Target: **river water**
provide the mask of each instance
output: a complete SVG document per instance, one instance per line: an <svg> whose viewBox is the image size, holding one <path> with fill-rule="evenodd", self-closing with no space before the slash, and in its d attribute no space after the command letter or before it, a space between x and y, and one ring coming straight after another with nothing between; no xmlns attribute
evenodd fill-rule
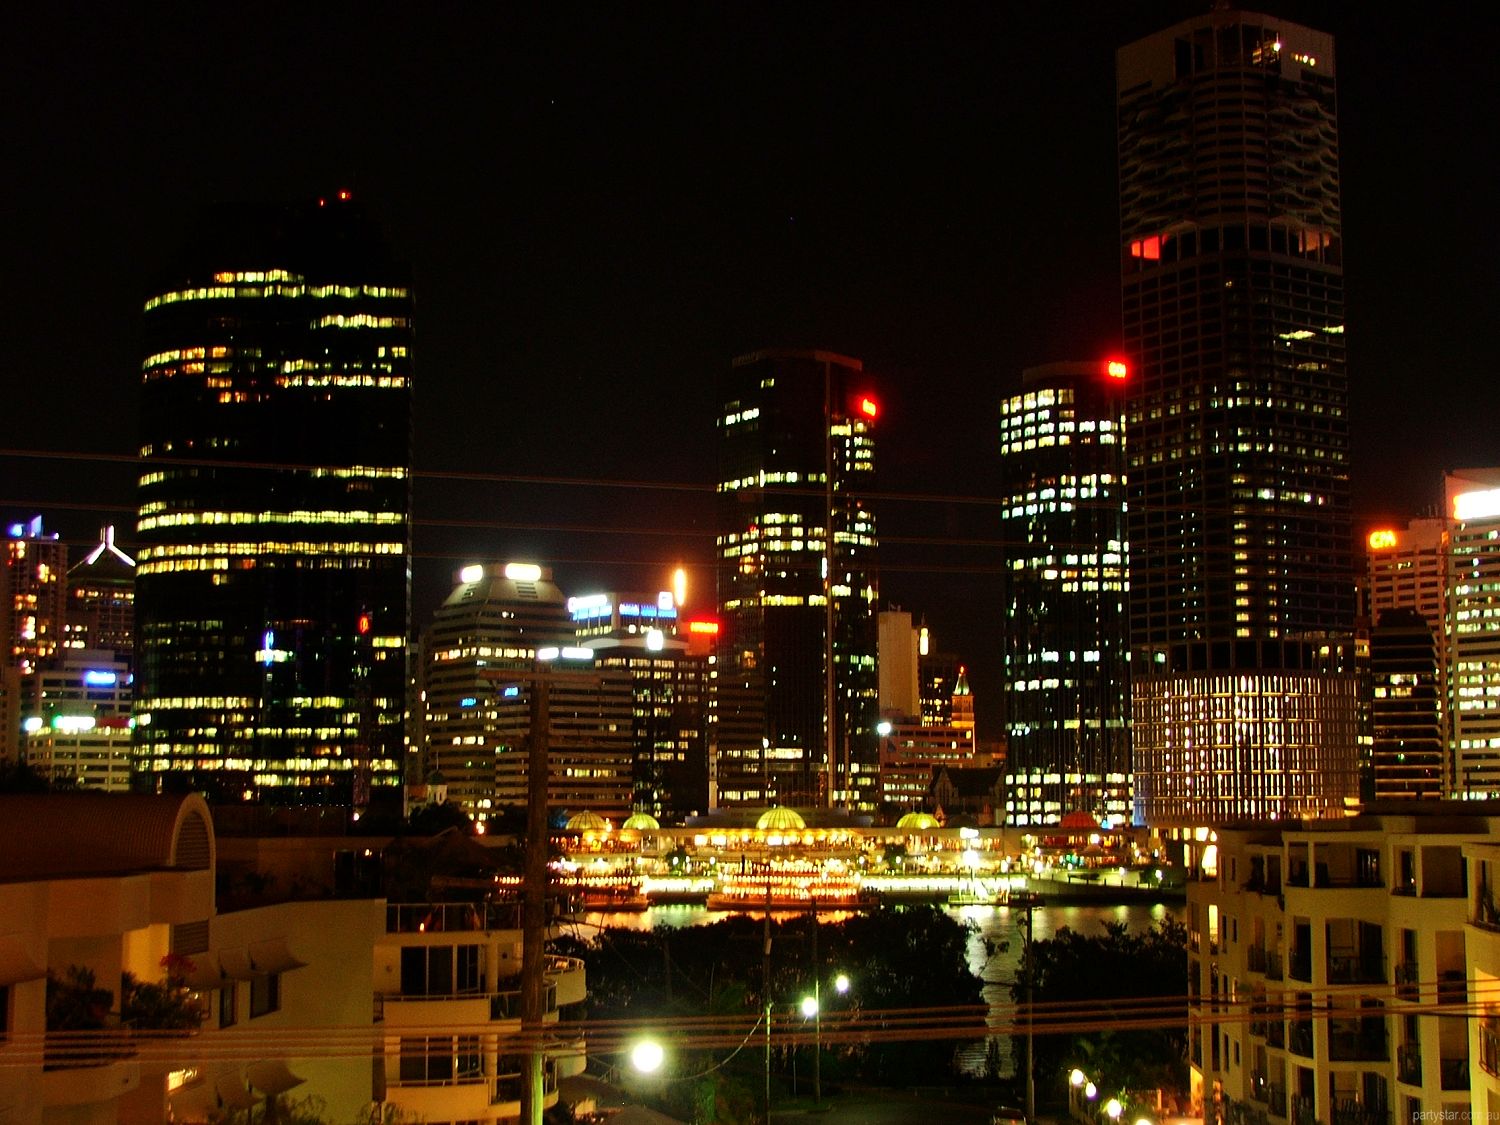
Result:
<svg viewBox="0 0 1500 1125"><path fill-rule="evenodd" d="M946 913L969 926L968 969L984 981L983 996L991 1011L990 1024L997 1026L1010 1023L1010 985L1021 965L1025 911L1019 907L962 906L945 908ZM1034 939L1047 940L1065 927L1086 937L1103 935L1106 922L1125 923L1132 932L1141 933L1165 917L1185 920L1185 907L1181 904L1088 905L1046 905L1033 910ZM584 938L599 929L613 927L643 930L711 924L729 917L735 912L710 910L702 906L674 905L653 907L643 912L591 913L579 918ZM964 1071L979 1074L984 1070L988 1040L963 1045L958 1055ZM1003 1078L1014 1073L1008 1036L998 1036ZM846 913L828 912L819 915L824 922L836 922L850 915ZM788 920L800 916L797 912L773 912L773 918Z"/></svg>

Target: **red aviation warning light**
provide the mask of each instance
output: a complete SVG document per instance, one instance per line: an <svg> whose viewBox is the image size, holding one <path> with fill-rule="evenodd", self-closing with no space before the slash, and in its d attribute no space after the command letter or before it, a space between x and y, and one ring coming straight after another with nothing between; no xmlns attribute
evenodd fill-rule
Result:
<svg viewBox="0 0 1500 1125"><path fill-rule="evenodd" d="M1128 364L1122 359L1109 359L1105 366L1105 374L1110 378L1118 380L1127 379L1129 372Z"/></svg>

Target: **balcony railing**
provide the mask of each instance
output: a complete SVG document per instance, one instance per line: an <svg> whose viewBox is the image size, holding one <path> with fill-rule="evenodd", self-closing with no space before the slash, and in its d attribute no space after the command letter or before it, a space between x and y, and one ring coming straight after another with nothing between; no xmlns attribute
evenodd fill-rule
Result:
<svg viewBox="0 0 1500 1125"><path fill-rule="evenodd" d="M1400 1082L1415 1085L1421 1085L1423 1080L1420 1048L1419 1044L1409 1043L1399 1047L1397 1053L1397 1076Z"/></svg>
<svg viewBox="0 0 1500 1125"><path fill-rule="evenodd" d="M387 904L386 933L471 932L493 930L519 930L521 926L521 902L485 902L481 903L447 903Z"/></svg>
<svg viewBox="0 0 1500 1125"><path fill-rule="evenodd" d="M1384 1020L1368 1019L1360 1021L1329 1021L1329 1058L1335 1061L1370 1061L1387 1059L1388 1055Z"/></svg>
<svg viewBox="0 0 1500 1125"><path fill-rule="evenodd" d="M1283 962L1280 952L1270 951L1266 954L1265 973L1268 979L1279 981L1284 979Z"/></svg>
<svg viewBox="0 0 1500 1125"><path fill-rule="evenodd" d="M1346 954L1330 955L1327 964L1328 982L1333 983L1385 983L1386 978L1383 958L1377 954L1357 954Z"/></svg>
<svg viewBox="0 0 1500 1125"><path fill-rule="evenodd" d="M1263 945L1249 945L1246 951L1246 961L1249 971L1264 973L1266 968L1266 951Z"/></svg>
<svg viewBox="0 0 1500 1125"><path fill-rule="evenodd" d="M1350 1099L1341 1099L1334 1103L1332 1117L1333 1125L1389 1125L1390 1113L1387 1106L1376 1103L1366 1103Z"/></svg>
<svg viewBox="0 0 1500 1125"><path fill-rule="evenodd" d="M1440 1085L1443 1090L1470 1090L1470 1082L1469 1059L1464 1058L1441 1058L1440 1063Z"/></svg>
<svg viewBox="0 0 1500 1125"><path fill-rule="evenodd" d="M1467 980L1465 970L1445 970L1440 972L1437 984L1438 1001L1443 1004L1467 1004L1468 997Z"/></svg>
<svg viewBox="0 0 1500 1125"><path fill-rule="evenodd" d="M1313 1054L1313 1028L1311 1022L1295 1022L1291 1025L1288 1037L1288 1045L1291 1051L1304 1057L1311 1058Z"/></svg>
<svg viewBox="0 0 1500 1125"><path fill-rule="evenodd" d="M1416 961L1401 961L1394 966L1394 973L1395 993L1397 997L1407 1000L1420 1000L1418 969Z"/></svg>
<svg viewBox="0 0 1500 1125"><path fill-rule="evenodd" d="M1315 1100L1311 1096L1294 1095L1291 1100L1291 1120L1294 1125L1316 1125Z"/></svg>
<svg viewBox="0 0 1500 1125"><path fill-rule="evenodd" d="M1281 1049L1285 1044L1285 1026L1283 1021L1278 1018L1270 1021L1268 1025L1268 1034L1267 1039L1271 1046Z"/></svg>
<svg viewBox="0 0 1500 1125"><path fill-rule="evenodd" d="M495 1076L491 1079L490 1096L490 1105L496 1105L520 1101L525 1080L524 1073L514 1072ZM557 1089L557 1079L555 1067L550 1062L544 1067L543 1080L543 1090L544 1096L555 1093Z"/></svg>
<svg viewBox="0 0 1500 1125"><path fill-rule="evenodd" d="M1273 1116L1285 1118L1287 1114L1287 1094L1284 1088L1272 1084L1267 1091L1267 1102L1269 1111Z"/></svg>
<svg viewBox="0 0 1500 1125"><path fill-rule="evenodd" d="M1310 983L1312 978L1310 953L1305 951L1295 951L1291 956L1288 968L1288 974L1291 979Z"/></svg>

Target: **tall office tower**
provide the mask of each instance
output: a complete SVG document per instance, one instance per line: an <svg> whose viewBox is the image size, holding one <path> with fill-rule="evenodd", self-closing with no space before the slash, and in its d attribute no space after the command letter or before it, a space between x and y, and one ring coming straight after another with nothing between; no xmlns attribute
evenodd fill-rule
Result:
<svg viewBox="0 0 1500 1125"><path fill-rule="evenodd" d="M876 540L874 519L861 494L872 486L874 401L866 394L861 362L823 351L766 350L736 358L721 384L721 470L718 521L718 599L728 642L721 646L719 688L758 716L760 722L737 724L750 745L727 743L731 727L719 724L718 792L720 804L829 805L872 809L878 801L877 708Z"/></svg>
<svg viewBox="0 0 1500 1125"><path fill-rule="evenodd" d="M101 541L81 560L70 568L67 575L67 599L65 633L67 647L112 652L131 660L134 646L134 600L135 560L115 544L115 527L108 526L101 530Z"/></svg>
<svg viewBox="0 0 1500 1125"><path fill-rule="evenodd" d="M3 663L24 676L31 675L63 645L66 610L67 549L56 533L45 533L40 515L26 522L11 524L3 546L4 554L0 562L0 623L5 643Z"/></svg>
<svg viewBox="0 0 1500 1125"><path fill-rule="evenodd" d="M1339 815L1356 790L1356 701L1352 646L1354 615L1334 54L1331 36L1268 16L1220 8L1124 47L1117 53L1118 136L1124 341L1138 375L1127 407L1133 736L1137 813L1154 826L1195 826L1246 818Z"/></svg>
<svg viewBox="0 0 1500 1125"><path fill-rule="evenodd" d="M478 822L487 821L496 805L497 756L517 743L517 723L523 737L527 721L514 713L515 703L530 691L520 678L511 683L494 677L533 672L539 649L573 644L573 630L563 592L553 583L551 571L529 562L465 566L458 574L455 588L437 611L421 642L426 771L438 770L446 781L448 796Z"/></svg>
<svg viewBox="0 0 1500 1125"><path fill-rule="evenodd" d="M1440 641L1421 613L1408 607L1383 610L1370 632L1370 660L1372 735L1371 769L1374 799L1436 799L1446 796L1446 750Z"/></svg>
<svg viewBox="0 0 1500 1125"><path fill-rule="evenodd" d="M9 525L7 537L0 544L0 643L0 751L0 762L18 762L20 758L22 712L31 693L30 681L64 644L67 552L56 533L45 533L40 515L28 521Z"/></svg>
<svg viewBox="0 0 1500 1125"><path fill-rule="evenodd" d="M406 270L395 263L363 209L344 193L306 207L226 207L211 213L189 241L166 281L145 303L137 564L137 751L143 786L164 789L192 786L217 799L362 805L372 787L401 781L408 604L412 303Z"/></svg>
<svg viewBox="0 0 1500 1125"><path fill-rule="evenodd" d="M1445 476L1445 495L1449 517L1446 636L1447 686L1453 785L1458 797L1500 797L1500 468L1458 470Z"/></svg>
<svg viewBox="0 0 1500 1125"><path fill-rule="evenodd" d="M1128 552L1125 528L1125 436L1123 424L1128 371L1122 361L1054 363L1024 371L1021 391L1001 403L1002 536L1006 561L1003 577L1005 616L1001 624L1007 742L1007 819L1017 826L1057 824L1069 812L1086 813L1101 823L1118 824L1130 820L1129 682L1126 609Z"/></svg>

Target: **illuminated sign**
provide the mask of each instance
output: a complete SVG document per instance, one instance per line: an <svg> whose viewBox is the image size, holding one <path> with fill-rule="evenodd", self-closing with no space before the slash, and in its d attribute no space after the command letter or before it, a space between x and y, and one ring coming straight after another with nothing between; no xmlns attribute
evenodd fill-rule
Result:
<svg viewBox="0 0 1500 1125"><path fill-rule="evenodd" d="M460 700L460 708L470 708L476 706L478 702L477 697L465 697Z"/></svg>
<svg viewBox="0 0 1500 1125"><path fill-rule="evenodd" d="M52 718L51 725L54 730L65 733L76 733L91 730L95 727L95 720L93 716L79 716L57 715Z"/></svg>
<svg viewBox="0 0 1500 1125"><path fill-rule="evenodd" d="M369 614L361 614L358 619L357 627L359 634L364 635L369 633L371 628L371 618Z"/></svg>
<svg viewBox="0 0 1500 1125"><path fill-rule="evenodd" d="M566 605L569 612L576 615L583 611L602 610L606 612L610 609L610 601L606 594L601 593L579 597L571 597L567 599ZM602 614L586 613L585 616L597 616Z"/></svg>
<svg viewBox="0 0 1500 1125"><path fill-rule="evenodd" d="M1454 519L1461 521L1467 521L1493 518L1500 515L1500 488L1462 493L1454 497Z"/></svg>
<svg viewBox="0 0 1500 1125"><path fill-rule="evenodd" d="M592 661L594 655L592 650L585 647L569 646L561 649L561 654L562 658L572 660L583 660Z"/></svg>
<svg viewBox="0 0 1500 1125"><path fill-rule="evenodd" d="M525 582L533 582L541 580L542 572L541 567L535 564L513 562L506 565L504 569L504 577L509 580Z"/></svg>
<svg viewBox="0 0 1500 1125"><path fill-rule="evenodd" d="M519 685L508 685L503 690L503 697L508 698L515 698L519 696Z"/></svg>
<svg viewBox="0 0 1500 1125"><path fill-rule="evenodd" d="M88 686L115 686L118 680L117 672L105 670L95 670L91 669L85 671L83 677L83 683Z"/></svg>
<svg viewBox="0 0 1500 1125"><path fill-rule="evenodd" d="M637 617L641 615L641 608L639 604L633 603L622 603L619 611L622 616L635 616Z"/></svg>
<svg viewBox="0 0 1500 1125"><path fill-rule="evenodd" d="M1397 536L1395 531L1390 529L1378 529L1370 533L1367 540L1369 548L1373 550L1382 550L1397 547Z"/></svg>
<svg viewBox="0 0 1500 1125"><path fill-rule="evenodd" d="M1128 366L1124 361L1118 360L1109 360L1106 365L1106 373L1110 378L1117 379L1125 379L1128 375Z"/></svg>
<svg viewBox="0 0 1500 1125"><path fill-rule="evenodd" d="M658 593L657 604L658 609L671 611L670 610L674 609L674 602L672 593L668 591L663 591Z"/></svg>
<svg viewBox="0 0 1500 1125"><path fill-rule="evenodd" d="M480 581L484 575L484 568L482 565L474 564L463 567L460 573L460 581L467 584Z"/></svg>
<svg viewBox="0 0 1500 1125"><path fill-rule="evenodd" d="M878 405L871 397L862 397L859 402L859 409L862 414L869 418L874 419L878 413Z"/></svg>
<svg viewBox="0 0 1500 1125"><path fill-rule="evenodd" d="M688 623L688 628L690 633L715 636L720 632L720 625L717 621L701 620L693 620Z"/></svg>

